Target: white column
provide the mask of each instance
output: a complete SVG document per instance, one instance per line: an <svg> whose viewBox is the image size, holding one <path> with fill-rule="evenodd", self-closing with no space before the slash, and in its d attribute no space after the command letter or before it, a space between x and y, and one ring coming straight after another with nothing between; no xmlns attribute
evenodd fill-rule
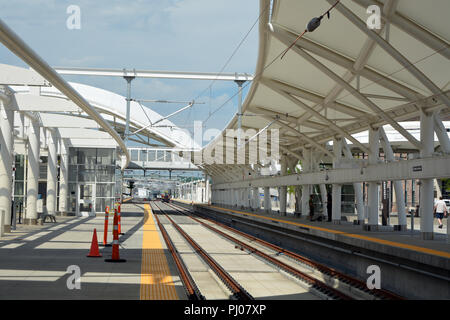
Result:
<svg viewBox="0 0 450 320"><path fill-rule="evenodd" d="M46 205L48 214L55 215L56 209L56 204L57 196L56 198L57 186L57 132L49 130L47 135L48 137L48 159L47 182L47 194Z"/></svg>
<svg viewBox="0 0 450 320"><path fill-rule="evenodd" d="M205 180L205 201L208 205L209 204L211 203L210 198L210 188L209 179L209 175L206 175Z"/></svg>
<svg viewBox="0 0 450 320"><path fill-rule="evenodd" d="M69 149L64 139L60 139L60 166L59 193L60 191L59 198L59 213L62 215L68 215L68 183L69 153Z"/></svg>
<svg viewBox="0 0 450 320"><path fill-rule="evenodd" d="M243 192L243 204L244 208L249 208L252 206L249 203L249 197L251 189L249 188L244 188L242 194Z"/></svg>
<svg viewBox="0 0 450 320"><path fill-rule="evenodd" d="M260 208L259 192L259 188L252 188L252 200L253 198L252 205L252 209L257 210Z"/></svg>
<svg viewBox="0 0 450 320"><path fill-rule="evenodd" d="M38 121L30 120L30 124L28 128L28 159L27 182L27 190L26 213L24 223L27 224L36 224L38 216L37 209L38 184L39 172L39 165L40 143L40 129Z"/></svg>
<svg viewBox="0 0 450 320"><path fill-rule="evenodd" d="M2 232L10 232L12 193L12 178L13 156L14 135L13 137L14 125L14 111L7 106L5 106L6 102L2 106L0 113L0 153L1 157L0 162L0 210L4 210L4 224Z"/></svg>
<svg viewBox="0 0 450 320"><path fill-rule="evenodd" d="M279 189L280 209L280 215L285 216L286 216L287 196L287 186L281 186ZM285 155L282 155L281 162L280 161L281 169L281 175L283 176L287 174L287 159Z"/></svg>
<svg viewBox="0 0 450 320"><path fill-rule="evenodd" d="M363 225L364 223L364 204L362 188L362 183L353 183L355 197L357 216L357 220L359 225ZM349 147L345 139L342 139L343 147L343 151L346 158L347 159L353 159L353 156Z"/></svg>
<svg viewBox="0 0 450 320"><path fill-rule="evenodd" d="M309 215L309 200L311 192L311 186L309 185L302 185L302 209L301 213L304 217L308 217ZM304 157L304 161L302 163L302 173L307 173L311 171L311 159L312 153L311 149L304 149L303 153Z"/></svg>
<svg viewBox="0 0 450 320"><path fill-rule="evenodd" d="M368 200L369 210L368 219L368 223L370 230L375 231L378 229L379 221L379 184L376 182L370 182L368 188ZM379 139L379 130L371 128L369 130L369 144L371 153L369 156L369 164L377 164L379 160L379 146L380 148Z"/></svg>
<svg viewBox="0 0 450 320"><path fill-rule="evenodd" d="M264 187L264 210L266 213L270 213L272 209L271 202L270 192L270 188L268 187Z"/></svg>
<svg viewBox="0 0 450 320"><path fill-rule="evenodd" d="M420 209L421 234L423 239L427 240L431 240L434 238L433 227L434 213L433 215L434 207L434 200L433 179L421 179L420 194ZM420 154L422 158L431 157L434 150L434 131L433 114L425 114L422 110L420 117L420 127L421 131L420 133L422 148Z"/></svg>
<svg viewBox="0 0 450 320"><path fill-rule="evenodd" d="M395 191L397 208L398 216L398 223L400 230L407 230L406 209L404 198L404 189L401 181L394 181L394 187ZM388 162L392 162L395 160L392 148L385 133L383 128L379 128L380 135L386 159Z"/></svg>
<svg viewBox="0 0 450 320"><path fill-rule="evenodd" d="M332 220L333 224L340 224L341 222L341 195L342 185L338 184L333 184L332 187Z"/></svg>
<svg viewBox="0 0 450 320"><path fill-rule="evenodd" d="M333 224L341 224L341 196L342 184L332 184L332 220ZM333 168L339 168L342 160L342 143L343 145L342 139L334 139L333 144L333 152L334 156L333 163Z"/></svg>

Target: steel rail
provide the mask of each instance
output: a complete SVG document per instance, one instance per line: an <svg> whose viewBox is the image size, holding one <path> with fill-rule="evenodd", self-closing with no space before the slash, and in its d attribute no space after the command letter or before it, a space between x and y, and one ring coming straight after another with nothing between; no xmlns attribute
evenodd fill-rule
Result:
<svg viewBox="0 0 450 320"><path fill-rule="evenodd" d="M384 289L378 289L368 290L366 284L359 280L344 274L334 269L316 262L298 254L287 250L275 245L240 231L208 218L202 217L204 219L250 240L251 242L256 242L277 252L278 254L282 254L300 262L328 276L339 280L366 293L382 299L395 300L403 300L403 297L402 297ZM172 204L171 205L173 208L181 212L181 208L184 212L195 213L185 208ZM191 216L191 218L209 228L210 226L195 218Z"/></svg>
<svg viewBox="0 0 450 320"><path fill-rule="evenodd" d="M313 277L308 275L305 273L286 264L275 258L270 256L259 250L217 229L191 216L187 215L192 219L210 230L229 240L233 242L242 248L260 257L269 262L277 267L302 280L312 286L316 290L334 299L338 298L344 300L352 300L351 297L335 289ZM181 211L174 207L175 210Z"/></svg>
<svg viewBox="0 0 450 320"><path fill-rule="evenodd" d="M233 293L236 298L240 300L253 300L254 298L234 279L202 248L175 222L171 219L167 213L160 206L153 202L154 206L158 209L158 211L165 215L170 222L202 258L212 269L216 274Z"/></svg>
<svg viewBox="0 0 450 320"><path fill-rule="evenodd" d="M155 213L155 218L164 240L172 256L180 274L185 289L188 296L189 300L205 300L205 297L201 293L190 274L179 253L176 249L164 226L160 221Z"/></svg>

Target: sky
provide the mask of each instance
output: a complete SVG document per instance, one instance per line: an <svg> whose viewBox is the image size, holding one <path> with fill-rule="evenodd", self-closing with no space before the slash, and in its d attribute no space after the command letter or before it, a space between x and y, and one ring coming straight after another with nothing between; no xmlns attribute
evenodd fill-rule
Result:
<svg viewBox="0 0 450 320"><path fill-rule="evenodd" d="M0 0L0 18L11 28L39 55L52 67L71 67L132 69L193 72L219 72L238 45L259 17L259 0L95 0ZM148 79L135 79L132 83L132 99L191 101L203 92L205 93L195 101L204 102L169 119L179 126L193 131L193 120L204 120L227 100L237 93L237 85L233 82L216 81L210 90L206 90L212 81ZM258 54L258 23L223 72L254 73ZM74 76L63 76L66 80L98 87L126 96L126 81L122 78ZM238 100L237 95L204 123L205 129L214 128L222 130L236 113ZM29 67L24 63L0 43L0 63ZM71 4L80 7L80 29L69 29L66 23L72 14L66 11ZM162 115L167 115L179 109L185 105L145 103L145 105ZM247 85L243 98L249 90Z"/></svg>

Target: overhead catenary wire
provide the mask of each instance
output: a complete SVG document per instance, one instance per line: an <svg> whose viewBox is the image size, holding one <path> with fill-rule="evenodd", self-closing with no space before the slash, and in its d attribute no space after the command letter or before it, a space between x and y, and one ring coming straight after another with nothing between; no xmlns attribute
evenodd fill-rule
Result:
<svg viewBox="0 0 450 320"><path fill-rule="evenodd" d="M213 85L217 80L218 78L223 72L233 58L252 31L260 19L270 6L270 2L262 11L256 20L241 40L237 47L236 47L231 55L224 64L214 80L209 84L209 86L204 89L194 100L195 100L202 96L207 90L211 89Z"/></svg>
<svg viewBox="0 0 450 320"><path fill-rule="evenodd" d="M388 77L394 75L427 59L433 56L442 51L447 50L450 46L444 45L441 49L437 50L430 54L406 66L400 68L400 69L385 75ZM280 53L265 66L263 67L261 71L254 75L254 80L261 76L263 72L277 61L279 57L285 53L286 49L283 49ZM239 89L238 91L212 112L207 118L204 122L207 122L211 117L221 109L235 97L239 94ZM361 90L367 88L382 81L385 79L380 77L378 80L370 82L364 86L359 89ZM418 100L416 102L426 101L430 97L426 97ZM434 95L431 97L436 98L446 93L441 92L440 94ZM339 99L341 100L349 96L353 93L348 93ZM246 88L250 83L249 81L242 86L242 90ZM332 8L340 2L338 1Z"/></svg>

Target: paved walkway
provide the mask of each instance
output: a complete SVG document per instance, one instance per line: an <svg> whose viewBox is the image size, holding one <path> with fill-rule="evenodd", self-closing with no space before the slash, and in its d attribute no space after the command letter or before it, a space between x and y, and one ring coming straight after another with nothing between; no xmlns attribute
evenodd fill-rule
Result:
<svg viewBox="0 0 450 320"><path fill-rule="evenodd" d="M0 238L0 299L118 299L123 300L130 299L139 300L141 296L141 274L143 250L144 218L144 205L123 204L122 209L122 230L125 234L120 237L120 257L126 259L126 263L108 263L103 260L111 257L112 247L100 248L101 258L89 258L85 256L89 253L94 228L97 229L98 242L101 244L103 240L104 217L57 217L57 223L46 223L42 226L33 226L17 225L18 229ZM68 289L67 282L74 284L73 277L73 272L67 273L68 266L78 266L81 274L81 289ZM112 227L113 219L109 218L108 242L112 241Z"/></svg>

